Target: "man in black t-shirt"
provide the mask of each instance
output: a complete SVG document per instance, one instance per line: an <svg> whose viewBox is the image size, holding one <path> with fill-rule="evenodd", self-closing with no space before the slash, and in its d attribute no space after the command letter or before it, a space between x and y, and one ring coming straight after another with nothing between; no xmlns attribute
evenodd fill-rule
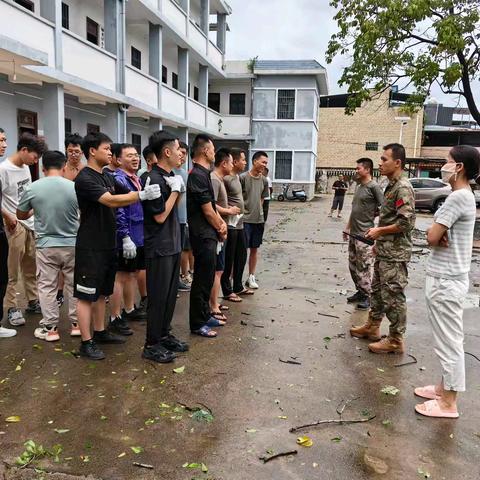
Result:
<svg viewBox="0 0 480 480"><path fill-rule="evenodd" d="M348 190L348 186L345 180L345 177L341 175L337 181L335 181L332 187L334 191L334 197L331 209L331 211L328 216L332 218L334 211L338 208L337 218L341 218L341 212L343 208L344 200L346 191Z"/></svg>
<svg viewBox="0 0 480 480"><path fill-rule="evenodd" d="M214 197L214 193L210 176L210 169L215 159L215 151L212 139L206 135L200 134L195 139L192 146L192 160L194 165L187 181L187 212L190 240L194 257L194 273L190 296L190 328L192 333L205 337L214 337L218 334L209 327L220 326L220 322L210 315L209 299L215 276L216 259L218 242L226 240L227 232L227 225L216 210Z"/></svg>
<svg viewBox="0 0 480 480"><path fill-rule="evenodd" d="M105 358L104 353L97 347L97 343L124 343L124 339L105 330L104 320L105 314L105 297L112 294L116 270L116 222L114 208L126 206L141 200L158 198L161 194L158 185L147 187L142 192L131 192L121 189L110 174L102 173L102 169L109 164L112 155L110 150L111 142L109 137L101 133L92 133L85 137L82 144L82 150L87 158L88 162L75 179L75 186L80 212L80 224L76 241L74 283L74 296L78 299L77 311L82 340L79 354L96 361ZM91 332L91 324L93 323L93 338Z"/></svg>
<svg viewBox="0 0 480 480"><path fill-rule="evenodd" d="M143 201L144 217L144 243L146 266L147 294L148 299L146 340L142 356L147 359L162 363L172 362L175 357L175 352L184 352L188 350L188 345L178 339L169 332L176 304L180 268L181 240L180 224L178 219L177 208L178 200L185 190L185 186L182 177L173 173L172 169L178 165L180 157L180 145L178 140L167 132L159 131L150 136L149 143L159 162L147 173L145 185L159 185L162 194L158 199Z"/></svg>

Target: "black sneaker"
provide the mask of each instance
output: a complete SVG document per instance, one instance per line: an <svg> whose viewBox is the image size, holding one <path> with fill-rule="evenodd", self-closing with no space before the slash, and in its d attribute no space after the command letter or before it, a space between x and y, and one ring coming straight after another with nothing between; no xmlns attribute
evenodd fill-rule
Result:
<svg viewBox="0 0 480 480"><path fill-rule="evenodd" d="M161 339L159 343L164 347L169 350L173 352L185 352L189 350L189 345L185 342L182 341L178 339L174 336L170 334L168 336Z"/></svg>
<svg viewBox="0 0 480 480"><path fill-rule="evenodd" d="M140 308L135 307L133 311L129 313L127 313L124 309L122 312L122 318L127 321L144 321L147 319L147 315L146 311Z"/></svg>
<svg viewBox="0 0 480 480"><path fill-rule="evenodd" d="M133 334L133 332L129 327L127 321L120 316L119 316L112 320L111 320L109 324L108 329L111 333L125 336L129 336Z"/></svg>
<svg viewBox="0 0 480 480"><path fill-rule="evenodd" d="M357 304L356 308L359 310L368 310L370 307L370 300L368 297L364 297L364 299L358 303Z"/></svg>
<svg viewBox="0 0 480 480"><path fill-rule="evenodd" d="M40 304L38 299L36 300L32 300L28 302L28 305L25 310L26 313L37 314L42 314Z"/></svg>
<svg viewBox="0 0 480 480"><path fill-rule="evenodd" d="M150 347L145 346L142 353L142 357L148 360L154 361L158 363L169 363L173 361L176 357L174 353L161 345L158 344Z"/></svg>
<svg viewBox="0 0 480 480"><path fill-rule="evenodd" d="M363 301L365 298L364 294L362 292L358 291L356 293L349 297L347 297L347 303L351 303Z"/></svg>
<svg viewBox="0 0 480 480"><path fill-rule="evenodd" d="M88 358L92 360L101 360L105 359L105 355L102 350L101 351L92 339L87 342L82 342L79 349L79 355Z"/></svg>
<svg viewBox="0 0 480 480"><path fill-rule="evenodd" d="M107 330L102 330L104 331L94 331L94 333L93 338L94 342L101 344L121 344L125 343L125 339L117 335L112 334L112 333Z"/></svg>
<svg viewBox="0 0 480 480"><path fill-rule="evenodd" d="M181 280L179 280L179 282L178 291L183 292L189 292L191 289L191 287Z"/></svg>

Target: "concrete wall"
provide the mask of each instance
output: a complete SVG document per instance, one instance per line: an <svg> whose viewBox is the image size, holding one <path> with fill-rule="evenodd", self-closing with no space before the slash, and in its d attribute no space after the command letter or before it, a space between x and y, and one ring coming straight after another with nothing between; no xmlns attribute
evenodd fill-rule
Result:
<svg viewBox="0 0 480 480"><path fill-rule="evenodd" d="M178 51L177 47L169 43L164 43L163 48L163 57L162 64L167 67L168 71L167 85L172 86L172 71L178 75L179 71L178 70Z"/></svg>
<svg viewBox="0 0 480 480"><path fill-rule="evenodd" d="M224 115L229 115L229 107L230 103L229 97L231 93L241 93L245 94L245 115L249 116L251 111L251 84L250 80L230 80L226 81L216 81L209 84L209 92L214 93L220 93L220 113Z"/></svg>
<svg viewBox="0 0 480 480"><path fill-rule="evenodd" d="M88 17L98 23L100 28L104 28L104 8L102 0L84 0L80 1L72 0L61 0L65 3L69 5L70 21L69 30L86 39L86 18ZM99 33L101 37L100 31Z"/></svg>
<svg viewBox="0 0 480 480"><path fill-rule="evenodd" d="M357 159L363 157L371 157L376 166L381 155L383 145L399 141L401 122L395 120L395 117L405 117L398 107L390 108L388 100L388 92L378 98L365 104L352 115L345 115L344 108L319 108L319 127L317 167L354 167ZM403 128L402 142L405 148L408 157L420 156L421 149L423 122L423 111L419 111ZM367 151L365 147L366 142L378 142L378 151Z"/></svg>
<svg viewBox="0 0 480 480"><path fill-rule="evenodd" d="M126 63L131 66L132 65L131 58L131 48L132 46L141 52L141 71L147 74L149 73L149 36L148 25L144 24L136 24L132 25L127 25L126 42Z"/></svg>

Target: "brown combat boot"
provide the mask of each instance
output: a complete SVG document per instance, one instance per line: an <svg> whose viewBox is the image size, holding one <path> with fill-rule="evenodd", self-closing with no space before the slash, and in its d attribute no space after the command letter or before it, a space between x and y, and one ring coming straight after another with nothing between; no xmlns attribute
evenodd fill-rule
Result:
<svg viewBox="0 0 480 480"><path fill-rule="evenodd" d="M380 325L372 323L371 320L367 320L367 321L364 325L357 327L351 327L350 332L351 336L358 338L366 338L370 340L380 340L381 336L380 335Z"/></svg>
<svg viewBox="0 0 480 480"><path fill-rule="evenodd" d="M368 348L371 352L380 354L385 353L404 353L404 343L402 337L396 337L388 336L383 338L379 341L374 343L369 344Z"/></svg>

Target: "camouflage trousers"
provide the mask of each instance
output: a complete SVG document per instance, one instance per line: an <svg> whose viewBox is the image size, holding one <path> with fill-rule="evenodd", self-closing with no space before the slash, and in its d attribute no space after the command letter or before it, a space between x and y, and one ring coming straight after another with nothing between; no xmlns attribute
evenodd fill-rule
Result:
<svg viewBox="0 0 480 480"><path fill-rule="evenodd" d="M350 238L348 248L349 268L351 276L357 290L365 295L370 296L371 292L372 272L375 257L372 252L373 246L368 245L353 238Z"/></svg>
<svg viewBox="0 0 480 480"><path fill-rule="evenodd" d="M379 325L385 314L390 322L390 335L396 337L402 337L406 330L407 310L406 299L404 291L408 283L408 279L407 262L395 262L376 259L374 265L374 272L372 281L371 306L369 317L372 323Z"/></svg>

